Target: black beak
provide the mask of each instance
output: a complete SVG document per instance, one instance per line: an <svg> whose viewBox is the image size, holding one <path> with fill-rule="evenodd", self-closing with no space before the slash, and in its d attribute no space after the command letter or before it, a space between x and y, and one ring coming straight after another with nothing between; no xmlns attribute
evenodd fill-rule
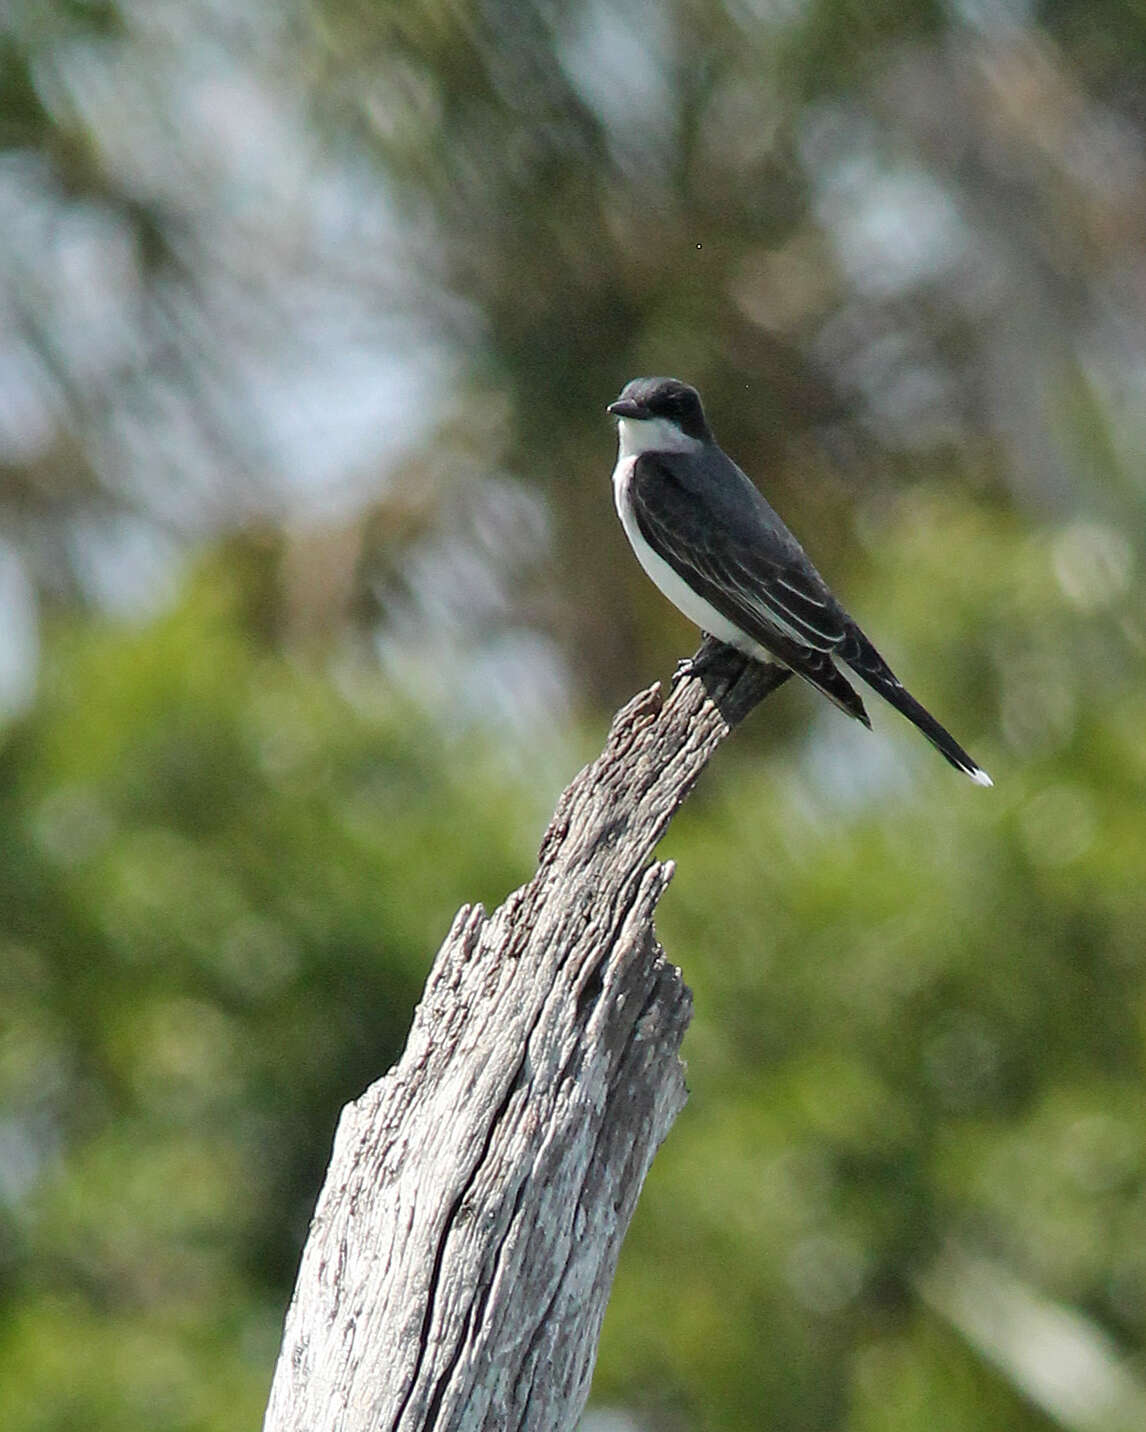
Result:
<svg viewBox="0 0 1146 1432"><path fill-rule="evenodd" d="M619 418L641 419L647 417L647 413L635 400L622 398L608 405L607 411L612 415Z"/></svg>

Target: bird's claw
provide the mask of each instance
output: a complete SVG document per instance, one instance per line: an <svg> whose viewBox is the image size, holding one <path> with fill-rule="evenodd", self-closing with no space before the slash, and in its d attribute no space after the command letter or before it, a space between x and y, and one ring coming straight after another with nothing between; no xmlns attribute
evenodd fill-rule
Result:
<svg viewBox="0 0 1146 1432"><path fill-rule="evenodd" d="M679 660L676 665L671 684L673 690L681 681L694 677L699 677L708 670L719 665L727 658L728 650L723 644L706 632L702 632L702 644L693 656Z"/></svg>
<svg viewBox="0 0 1146 1432"><path fill-rule="evenodd" d="M671 689L675 690L678 684L696 674L694 658L683 658L678 660L671 678Z"/></svg>

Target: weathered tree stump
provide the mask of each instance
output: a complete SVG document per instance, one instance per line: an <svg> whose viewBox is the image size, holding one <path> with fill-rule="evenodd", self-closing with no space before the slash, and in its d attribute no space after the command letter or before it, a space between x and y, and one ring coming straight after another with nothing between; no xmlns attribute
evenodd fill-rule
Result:
<svg viewBox="0 0 1146 1432"><path fill-rule="evenodd" d="M479 906L462 908L434 963L404 1053L395 1067L343 1111L290 1306L264 1432L526 1432L572 1429L587 1397L601 1324L621 1245L649 1164L687 1096L678 1051L692 1010L690 993L653 938L653 912L672 875L672 864L651 861L653 849L718 744L745 714L788 676L706 641L703 674L682 680L666 702L653 685L617 713L604 752L567 787L542 841L537 874L488 917Z"/></svg>

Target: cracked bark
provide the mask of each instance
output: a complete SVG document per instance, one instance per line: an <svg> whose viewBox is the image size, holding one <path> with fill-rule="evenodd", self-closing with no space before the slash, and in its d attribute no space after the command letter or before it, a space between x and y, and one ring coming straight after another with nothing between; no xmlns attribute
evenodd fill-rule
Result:
<svg viewBox="0 0 1146 1432"><path fill-rule="evenodd" d="M604 751L564 792L542 841L537 874L488 917L480 906L462 907L434 963L403 1056L390 1072L344 1109L301 1263L271 1393L263 1432L556 1432L574 1427L587 1396L603 1314L623 1239L653 1155L686 1099L679 1048L691 1013L691 995L653 937L653 914L674 867L651 860L654 847L720 741L789 673L759 666L708 640L697 657L707 664L662 700L658 685L639 694L615 717Z"/></svg>

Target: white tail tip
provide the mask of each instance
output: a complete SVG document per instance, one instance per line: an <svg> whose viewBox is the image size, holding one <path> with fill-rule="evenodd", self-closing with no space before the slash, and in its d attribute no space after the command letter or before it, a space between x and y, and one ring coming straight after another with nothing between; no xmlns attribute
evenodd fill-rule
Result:
<svg viewBox="0 0 1146 1432"><path fill-rule="evenodd" d="M994 783L992 779L987 772L980 768L976 767L968 770L966 773L974 783L982 787L993 787Z"/></svg>

